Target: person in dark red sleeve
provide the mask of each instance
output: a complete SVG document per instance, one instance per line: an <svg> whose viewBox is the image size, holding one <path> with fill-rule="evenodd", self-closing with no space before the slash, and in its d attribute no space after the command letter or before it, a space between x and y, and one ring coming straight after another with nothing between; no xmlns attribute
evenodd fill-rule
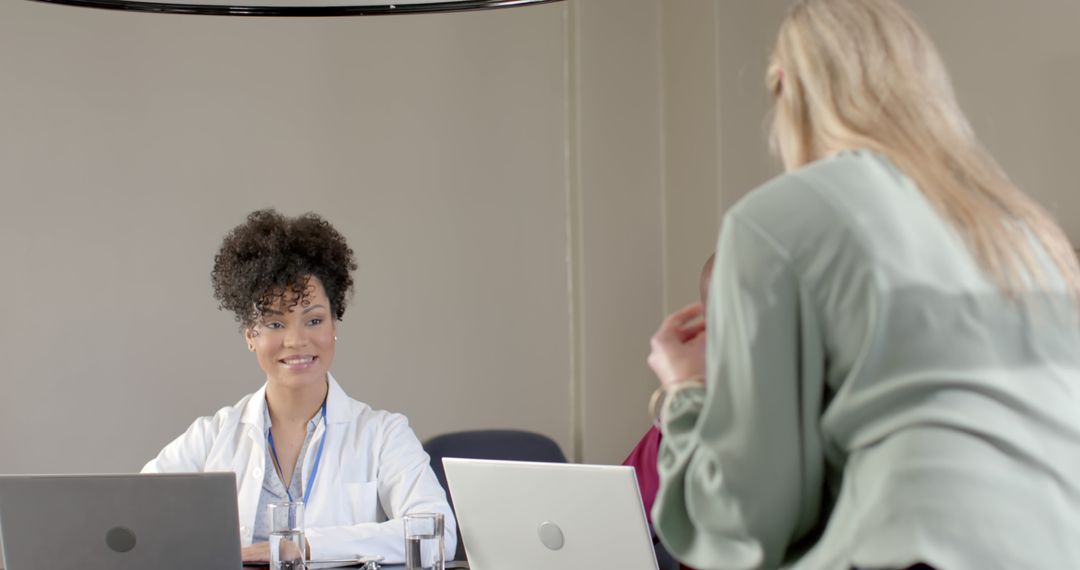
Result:
<svg viewBox="0 0 1080 570"><path fill-rule="evenodd" d="M652 517L651 513L659 485L659 476L657 468L658 452L662 435L661 431L654 425L647 431L622 464L634 468L647 520L651 528L652 522ZM702 302L706 304L714 261L714 254L707 259L702 269L699 284L699 291ZM675 562L654 537L654 541L657 551L657 556L661 569L672 567ZM690 566L678 565L685 570L693 570Z"/></svg>

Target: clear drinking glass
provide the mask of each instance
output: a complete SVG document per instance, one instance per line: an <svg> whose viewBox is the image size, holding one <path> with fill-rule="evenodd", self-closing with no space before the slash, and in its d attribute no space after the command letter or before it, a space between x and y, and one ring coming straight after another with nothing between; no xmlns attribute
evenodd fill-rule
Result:
<svg viewBox="0 0 1080 570"><path fill-rule="evenodd" d="M283 502L268 504L270 565L271 570L301 570L305 568L306 554L306 542L304 534L304 504L300 502Z"/></svg>
<svg viewBox="0 0 1080 570"><path fill-rule="evenodd" d="M406 552L406 570L444 570L444 519L441 513L413 513L404 516Z"/></svg>

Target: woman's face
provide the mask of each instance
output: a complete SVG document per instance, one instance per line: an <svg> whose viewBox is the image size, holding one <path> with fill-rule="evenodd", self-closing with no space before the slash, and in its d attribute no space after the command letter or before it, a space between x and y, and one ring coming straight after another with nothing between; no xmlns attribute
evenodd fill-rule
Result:
<svg viewBox="0 0 1080 570"><path fill-rule="evenodd" d="M260 366L266 374L268 381L289 388L301 388L325 382L329 368L334 357L336 325L332 316L329 300L319 279L311 276L305 284L306 289L299 303L289 307L295 292L290 291L261 316L254 326L244 330L249 349L255 353Z"/></svg>

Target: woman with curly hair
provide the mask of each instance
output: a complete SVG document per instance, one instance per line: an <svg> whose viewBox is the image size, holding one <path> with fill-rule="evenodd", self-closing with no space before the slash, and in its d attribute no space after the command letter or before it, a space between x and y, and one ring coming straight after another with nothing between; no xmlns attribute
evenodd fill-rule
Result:
<svg viewBox="0 0 1080 570"><path fill-rule="evenodd" d="M289 219L273 210L254 211L225 237L210 275L220 307L234 312L249 349L267 377L263 387L210 417L202 417L144 467L143 472L233 471L237 474L240 527L244 561L265 561L269 559L267 504L288 500L305 501L308 557L331 559L366 554L383 555L388 563L404 561L403 516L411 512L436 512L444 514L448 549L456 543L456 526L444 492L430 468L427 456L404 416L374 409L347 396L329 371L336 350L336 322L343 317L356 263L343 235L314 213Z"/></svg>

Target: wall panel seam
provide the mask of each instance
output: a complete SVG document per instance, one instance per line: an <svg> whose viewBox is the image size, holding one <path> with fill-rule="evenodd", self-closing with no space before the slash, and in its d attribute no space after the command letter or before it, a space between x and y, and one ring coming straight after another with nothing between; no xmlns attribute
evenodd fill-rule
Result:
<svg viewBox="0 0 1080 570"><path fill-rule="evenodd" d="M569 0L564 6L564 84L566 184L566 255L568 286L570 369L569 386L570 398L569 415L571 448L568 454L573 462L583 462L585 393L584 389L586 352L585 348L584 245L580 157L581 126L580 122L579 47L578 35L580 30L578 0Z"/></svg>

